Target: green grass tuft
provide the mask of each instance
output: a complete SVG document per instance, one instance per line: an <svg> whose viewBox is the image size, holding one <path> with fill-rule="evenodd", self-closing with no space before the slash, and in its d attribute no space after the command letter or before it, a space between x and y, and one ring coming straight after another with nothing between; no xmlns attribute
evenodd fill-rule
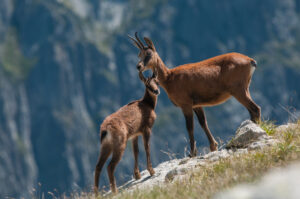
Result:
<svg viewBox="0 0 300 199"><path fill-rule="evenodd" d="M274 135L276 126L274 123L274 121L267 120L265 121L260 121L259 125L262 129L266 131L266 133L270 136Z"/></svg>

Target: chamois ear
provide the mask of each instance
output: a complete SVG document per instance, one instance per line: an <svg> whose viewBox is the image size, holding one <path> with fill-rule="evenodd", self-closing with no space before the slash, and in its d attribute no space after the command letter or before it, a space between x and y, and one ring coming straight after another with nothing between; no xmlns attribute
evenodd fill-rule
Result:
<svg viewBox="0 0 300 199"><path fill-rule="evenodd" d="M144 39L149 48L150 48L154 51L156 51L155 47L153 43L149 38L145 37L144 38Z"/></svg>

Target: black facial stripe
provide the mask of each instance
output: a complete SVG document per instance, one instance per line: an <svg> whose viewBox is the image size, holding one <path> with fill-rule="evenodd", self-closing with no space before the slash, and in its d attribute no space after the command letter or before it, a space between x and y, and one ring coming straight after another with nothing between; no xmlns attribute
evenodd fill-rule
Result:
<svg viewBox="0 0 300 199"><path fill-rule="evenodd" d="M151 55L147 55L144 60L144 66L146 66L151 58Z"/></svg>
<svg viewBox="0 0 300 199"><path fill-rule="evenodd" d="M147 85L147 87L146 85L147 89L151 90L149 91L157 95L158 94L158 90L155 90L151 87Z"/></svg>

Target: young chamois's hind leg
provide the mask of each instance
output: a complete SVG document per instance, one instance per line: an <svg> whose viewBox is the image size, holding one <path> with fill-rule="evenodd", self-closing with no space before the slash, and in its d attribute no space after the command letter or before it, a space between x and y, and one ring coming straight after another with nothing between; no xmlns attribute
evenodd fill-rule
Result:
<svg viewBox="0 0 300 199"><path fill-rule="evenodd" d="M260 121L261 117L261 109L252 99L250 95L249 88L245 89L240 91L241 92L236 92L232 94L240 103L246 107L250 115L252 121L256 123Z"/></svg>
<svg viewBox="0 0 300 199"><path fill-rule="evenodd" d="M117 165L121 159L126 147L126 142L123 144L117 145L117 144L114 146L112 158L107 168L108 175L109 177L111 190L113 193L117 193L118 192L114 175L114 172Z"/></svg>
<svg viewBox="0 0 300 199"><path fill-rule="evenodd" d="M98 194L99 178L101 171L107 159L110 155L112 150L110 144L106 143L102 144L101 145L100 154L98 160L95 171L94 182L94 190L95 194Z"/></svg>
<svg viewBox="0 0 300 199"><path fill-rule="evenodd" d="M191 157L193 157L197 155L197 150L195 144L194 135L194 131L193 114L193 110L190 106L190 108L182 108L182 111L184 115L186 123L186 127L188 131L190 141L190 145L191 151L189 155Z"/></svg>
<svg viewBox="0 0 300 199"><path fill-rule="evenodd" d="M141 177L138 165L138 156L139 152L138 143L138 137L134 137L136 138L133 138L132 142L133 148L134 157L135 161L134 170L134 176L136 180L140 179Z"/></svg>
<svg viewBox="0 0 300 199"><path fill-rule="evenodd" d="M211 151L215 151L218 150L218 144L216 140L214 138L208 127L206 117L204 111L202 107L198 107L200 108L195 108L193 109L197 116L199 122L202 128L206 134L207 137L210 143L210 149Z"/></svg>
<svg viewBox="0 0 300 199"><path fill-rule="evenodd" d="M154 168L153 170L152 165L150 157L150 141L151 129L146 129L146 130L143 134L144 147L145 149L147 161L147 169L149 172L152 177L155 173Z"/></svg>

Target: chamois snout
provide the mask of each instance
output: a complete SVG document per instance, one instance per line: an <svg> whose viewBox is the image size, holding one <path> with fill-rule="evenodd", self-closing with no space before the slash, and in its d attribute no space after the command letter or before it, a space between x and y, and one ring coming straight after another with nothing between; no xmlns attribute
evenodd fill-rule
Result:
<svg viewBox="0 0 300 199"><path fill-rule="evenodd" d="M153 73L153 75L151 77L145 78L142 72L140 70L139 72L139 76L141 80L145 85L146 89L150 92L156 95L159 95L160 94L159 85L159 81L158 81L156 73Z"/></svg>
<svg viewBox="0 0 300 199"><path fill-rule="evenodd" d="M138 63L136 67L138 71L141 71L142 67L142 64L140 63Z"/></svg>
<svg viewBox="0 0 300 199"><path fill-rule="evenodd" d="M149 78L149 79L146 84L146 88L152 93L156 95L159 95L160 93L159 85L158 84L158 80L155 78Z"/></svg>

